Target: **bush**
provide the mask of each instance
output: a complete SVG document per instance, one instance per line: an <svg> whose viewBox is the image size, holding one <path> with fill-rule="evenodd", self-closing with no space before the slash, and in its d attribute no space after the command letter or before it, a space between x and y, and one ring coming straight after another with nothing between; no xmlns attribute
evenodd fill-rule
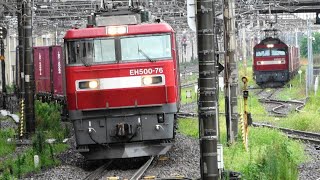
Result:
<svg viewBox="0 0 320 180"><path fill-rule="evenodd" d="M64 133L68 130L63 129L67 127L62 127L61 122L61 116L60 114L61 110L61 106L57 104L53 103L43 103L39 101L36 101L35 106L36 126L38 131L42 131L46 132L46 138L54 138L60 141L67 137L66 133Z"/></svg>
<svg viewBox="0 0 320 180"><path fill-rule="evenodd" d="M12 129L7 129L5 130L1 130L0 133L0 157L4 156L11 153L15 150L15 145L7 142L8 137L9 138L13 138L15 134L14 130Z"/></svg>
<svg viewBox="0 0 320 180"><path fill-rule="evenodd" d="M266 128L250 128L249 139L249 150L248 152L244 149L243 144L239 142L230 147L224 149L224 153L225 163L226 169L231 169L237 171L242 172L244 179L277 179L282 180L286 179L290 180L293 179L297 179L298 174L297 169L298 164L305 160L304 149L302 145L294 141L289 139L281 133L275 130L271 130Z"/></svg>

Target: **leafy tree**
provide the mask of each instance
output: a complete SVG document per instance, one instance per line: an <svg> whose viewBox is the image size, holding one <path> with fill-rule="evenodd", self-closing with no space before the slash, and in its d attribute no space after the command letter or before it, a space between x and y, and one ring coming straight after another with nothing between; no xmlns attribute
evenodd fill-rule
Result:
<svg viewBox="0 0 320 180"><path fill-rule="evenodd" d="M313 46L313 54L320 54L320 32L316 32L312 34L313 40L312 44ZM301 57L307 57L308 53L308 45L307 36L305 35L300 42L300 51Z"/></svg>

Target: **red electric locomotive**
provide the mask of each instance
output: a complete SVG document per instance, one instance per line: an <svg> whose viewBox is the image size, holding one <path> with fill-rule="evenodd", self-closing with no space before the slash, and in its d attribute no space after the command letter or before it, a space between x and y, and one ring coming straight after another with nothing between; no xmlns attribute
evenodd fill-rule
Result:
<svg viewBox="0 0 320 180"><path fill-rule="evenodd" d="M124 158L165 154L170 148L175 135L176 121L176 114L179 108L180 95L177 50L174 31L167 23L143 23L139 20L147 18L145 11L141 11L142 16L136 11L127 10L113 10L94 15L93 23L82 29L72 29L67 31L65 36L66 82L66 91L69 117L73 124L75 131L77 150L88 159L99 159Z"/></svg>
<svg viewBox="0 0 320 180"><path fill-rule="evenodd" d="M273 87L282 86L290 80L297 72L300 66L299 55L299 50L297 47L289 46L277 38L268 37L262 41L254 47L253 68L254 77L257 84L262 87Z"/></svg>

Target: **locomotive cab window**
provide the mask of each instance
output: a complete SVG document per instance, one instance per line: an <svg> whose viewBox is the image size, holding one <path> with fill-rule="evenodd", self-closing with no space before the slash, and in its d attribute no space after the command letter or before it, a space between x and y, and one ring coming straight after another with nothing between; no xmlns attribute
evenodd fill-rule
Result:
<svg viewBox="0 0 320 180"><path fill-rule="evenodd" d="M93 39L89 40L69 41L66 43L67 49L67 64L83 64L86 66L93 64L107 62L114 62L116 61L115 54L115 50L114 39L98 39L92 40Z"/></svg>
<svg viewBox="0 0 320 180"><path fill-rule="evenodd" d="M95 60L93 61L98 63L101 62L113 62L116 60L115 53L115 44L113 39L96 39L98 40L94 40Z"/></svg>
<svg viewBox="0 0 320 180"><path fill-rule="evenodd" d="M275 48L273 49L271 49L271 55L274 56L281 56L286 55L286 53L285 49Z"/></svg>
<svg viewBox="0 0 320 180"><path fill-rule="evenodd" d="M256 49L256 53L255 53L257 57L270 56L270 49Z"/></svg>
<svg viewBox="0 0 320 180"><path fill-rule="evenodd" d="M267 48L265 49L256 49L255 53L256 57L274 56L282 56L286 55L286 50L282 48Z"/></svg>
<svg viewBox="0 0 320 180"><path fill-rule="evenodd" d="M150 60L150 61L163 59L167 59L172 57L171 50L171 39L169 34L165 34L163 35L159 35L137 36L132 36L124 37L120 39L121 47L121 60L126 61L143 61Z"/></svg>

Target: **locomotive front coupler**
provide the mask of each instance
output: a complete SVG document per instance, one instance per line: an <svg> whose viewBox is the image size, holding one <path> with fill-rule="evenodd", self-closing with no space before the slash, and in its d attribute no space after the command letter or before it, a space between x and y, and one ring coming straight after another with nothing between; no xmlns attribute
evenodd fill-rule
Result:
<svg viewBox="0 0 320 180"><path fill-rule="evenodd" d="M121 137L127 137L133 134L133 132L132 125L125 123L118 123L116 126L116 136Z"/></svg>

